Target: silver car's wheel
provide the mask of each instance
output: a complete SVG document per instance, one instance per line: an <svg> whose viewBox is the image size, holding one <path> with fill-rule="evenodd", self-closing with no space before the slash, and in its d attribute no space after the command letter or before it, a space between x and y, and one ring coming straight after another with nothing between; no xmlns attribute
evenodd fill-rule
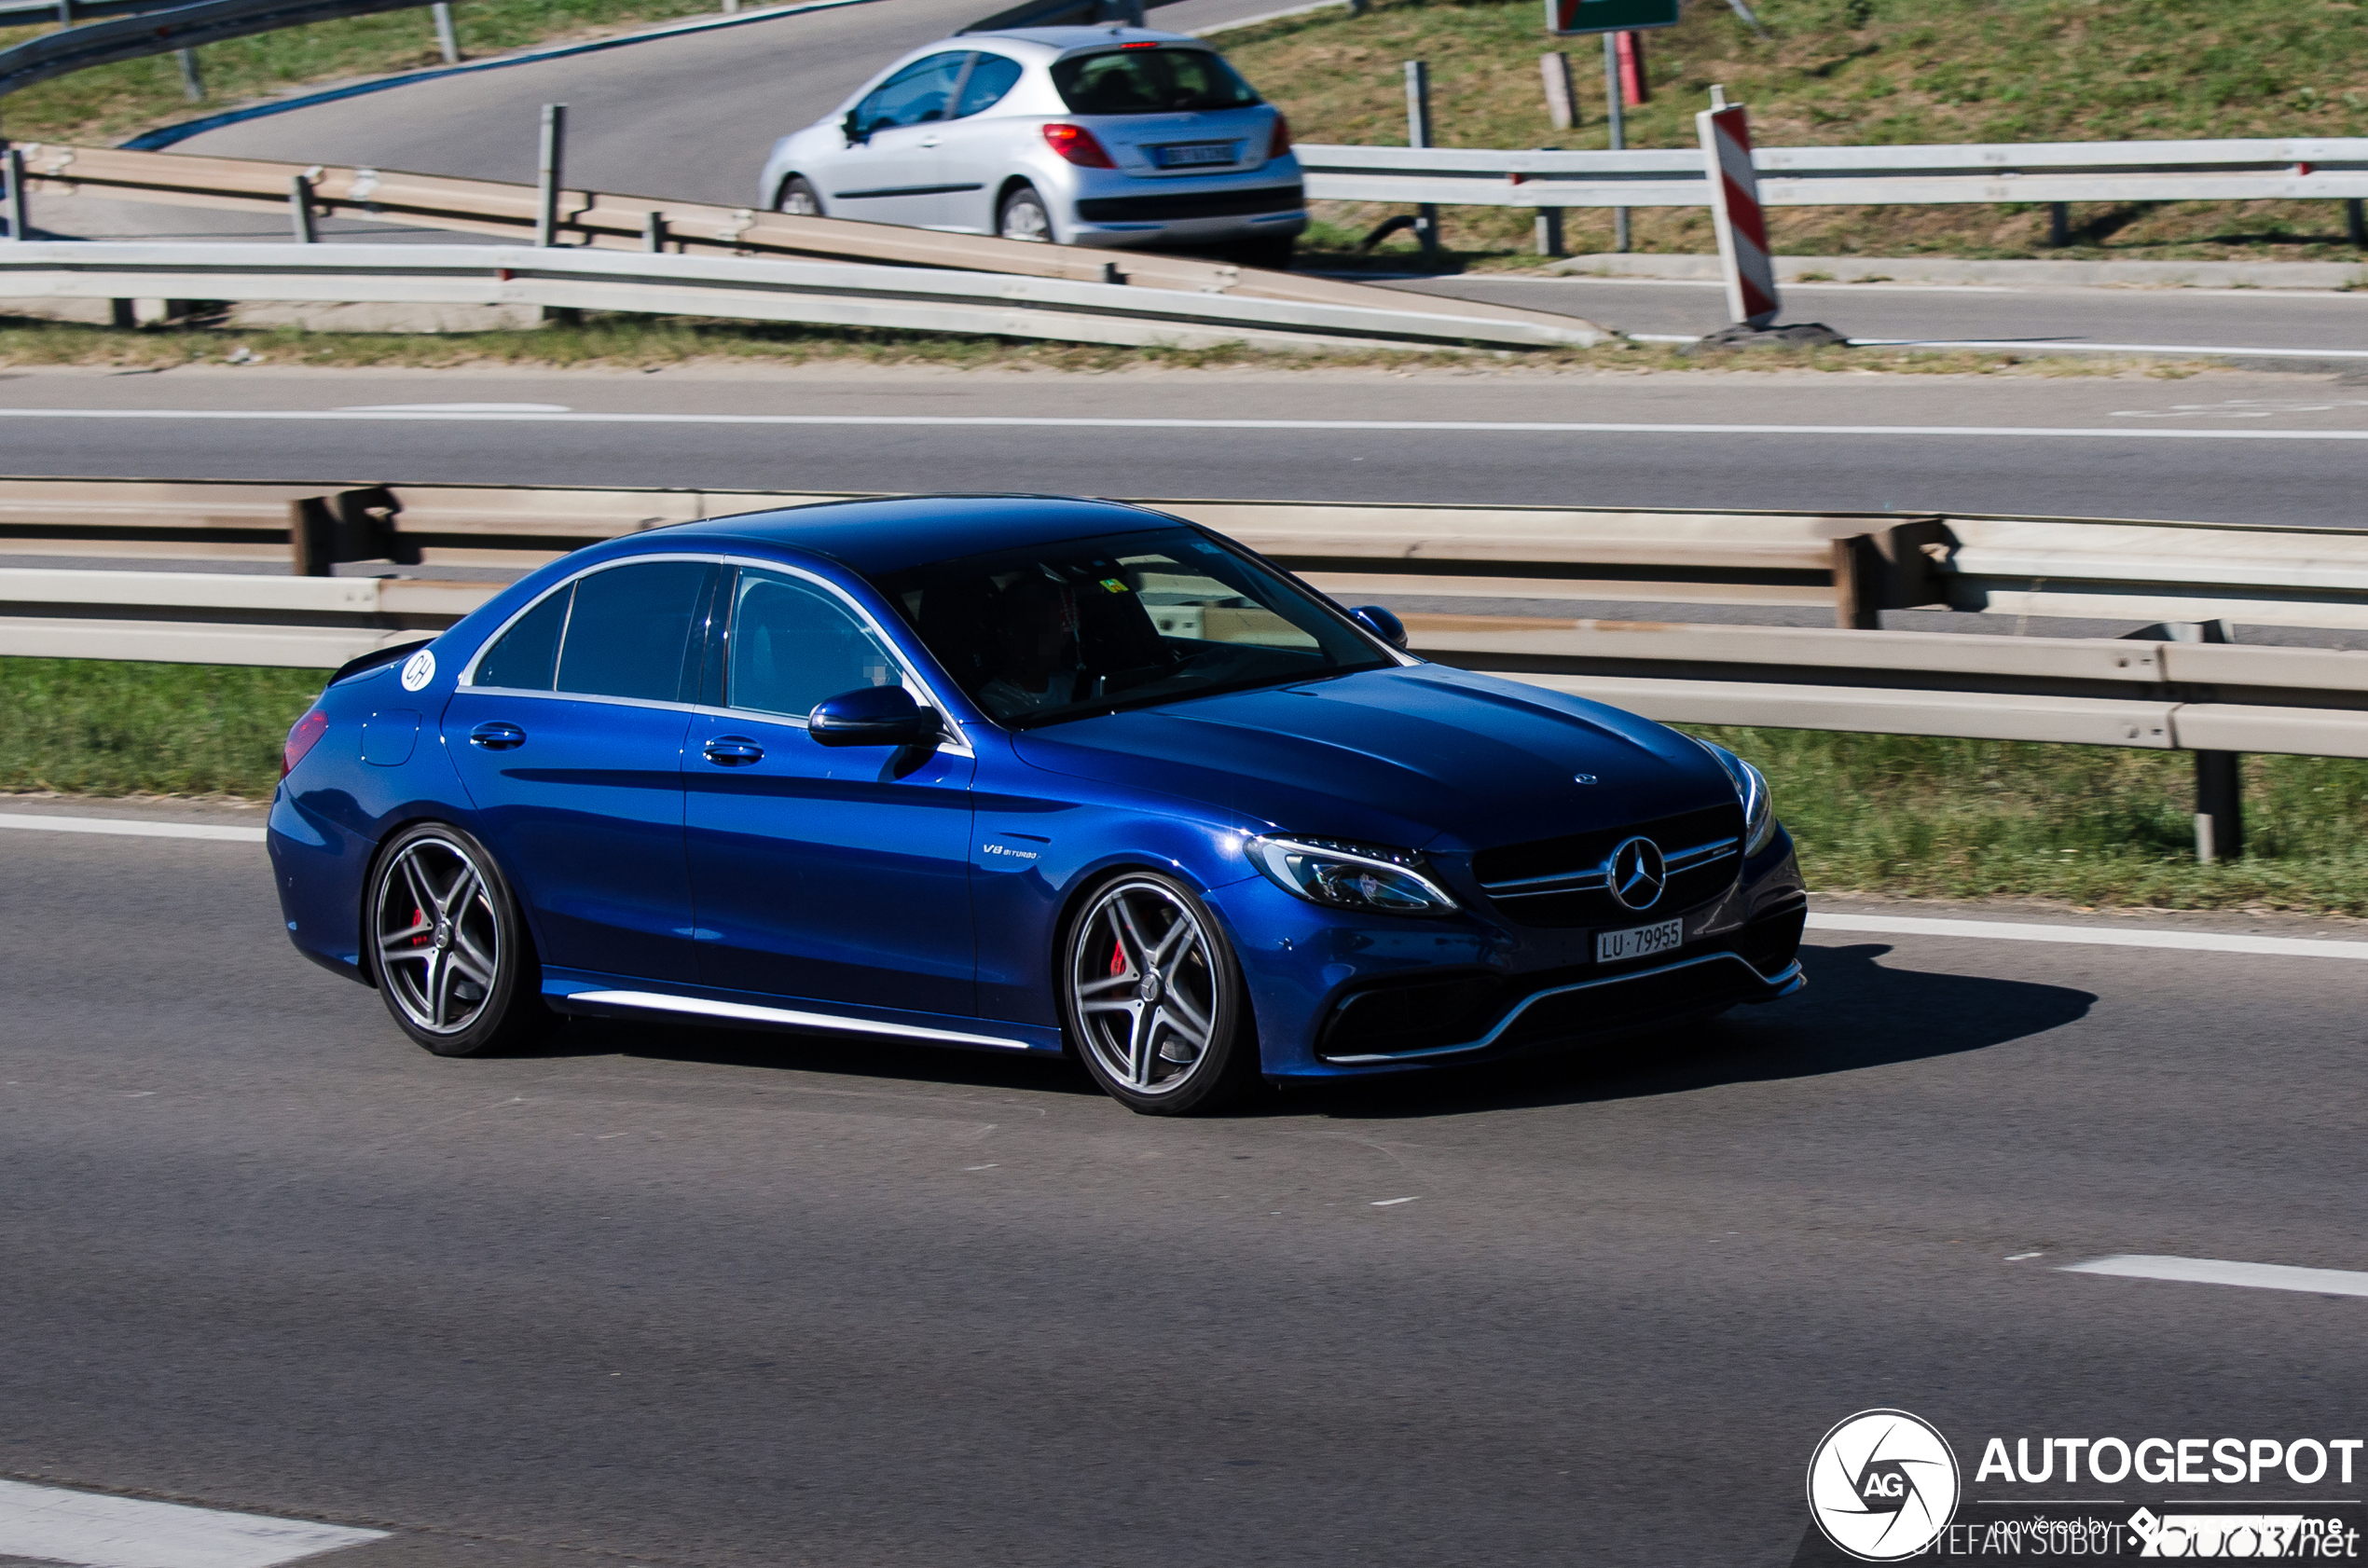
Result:
<svg viewBox="0 0 2368 1568"><path fill-rule="evenodd" d="M819 193L814 186L803 176L794 176L782 187L777 209L787 214L823 216L823 209Z"/></svg>
<svg viewBox="0 0 2368 1568"><path fill-rule="evenodd" d="M1023 186L1016 188L1004 199L998 217L998 234L1004 239L1047 243L1053 237L1051 221L1043 199L1032 186Z"/></svg>
<svg viewBox="0 0 2368 1568"><path fill-rule="evenodd" d="M1238 1087L1256 1067L1256 1044L1243 1025L1246 1011L1237 970L1211 916L1188 889L1154 873L1137 873L1116 881L1097 893L1072 928L1066 956L1064 996L1069 1026L1089 1069L1106 1091L1137 1110L1172 1114L1208 1107Z"/></svg>
<svg viewBox="0 0 2368 1568"><path fill-rule="evenodd" d="M403 832L387 846L371 885L368 916L373 970L390 1011L410 1038L441 1055L475 1055L514 1045L553 1019L539 997L539 971L511 895L483 847L463 832L438 824L421 824Z"/></svg>

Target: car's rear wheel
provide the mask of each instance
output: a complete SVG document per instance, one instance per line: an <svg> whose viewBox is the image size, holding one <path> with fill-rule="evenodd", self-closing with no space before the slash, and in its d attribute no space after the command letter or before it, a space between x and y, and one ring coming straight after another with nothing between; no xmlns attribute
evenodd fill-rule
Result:
<svg viewBox="0 0 2368 1568"><path fill-rule="evenodd" d="M405 830L390 842L372 878L368 917L372 961L382 997L398 1025L418 1043L442 1056L480 1056L524 1045L557 1021L540 997L540 971L515 900L485 848L470 835L444 823L422 823Z"/></svg>
<svg viewBox="0 0 2368 1568"><path fill-rule="evenodd" d="M998 209L998 234L1004 239L1048 243L1053 238L1052 225L1045 200L1032 186L1021 184L1005 194Z"/></svg>
<svg viewBox="0 0 2368 1568"><path fill-rule="evenodd" d="M1214 916L1188 887L1157 873L1140 872L1122 876L1097 890L1069 930L1061 970L1065 1025L1089 1070L1105 1092L1139 1113L1178 1115L1212 1110L1239 1095L1258 1076L1258 1045L1238 966Z"/></svg>
<svg viewBox="0 0 2368 1568"><path fill-rule="evenodd" d="M825 215L820 197L817 188L805 176L792 176L782 187L777 205L778 211L787 214L820 216Z"/></svg>
<svg viewBox="0 0 2368 1568"><path fill-rule="evenodd" d="M1238 242L1230 249L1237 264L1264 269L1287 270L1291 267L1295 251L1295 236L1270 236Z"/></svg>

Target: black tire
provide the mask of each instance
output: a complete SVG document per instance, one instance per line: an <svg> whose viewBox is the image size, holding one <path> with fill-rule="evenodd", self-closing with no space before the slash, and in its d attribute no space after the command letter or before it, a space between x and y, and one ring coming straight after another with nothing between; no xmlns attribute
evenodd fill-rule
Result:
<svg viewBox="0 0 2368 1568"><path fill-rule="evenodd" d="M1032 185L1021 183L1005 193L998 206L997 234L1001 238L1038 242L1052 242L1053 235L1048 204Z"/></svg>
<svg viewBox="0 0 2368 1568"><path fill-rule="evenodd" d="M1237 265L1273 270L1289 270L1294 257L1296 240L1293 236L1277 236L1239 242L1230 248L1230 254Z"/></svg>
<svg viewBox="0 0 2368 1568"><path fill-rule="evenodd" d="M777 211L794 215L827 216L819 190L805 176L793 176L782 186L777 203Z"/></svg>
<svg viewBox="0 0 2368 1568"><path fill-rule="evenodd" d="M1257 1034L1240 969L1218 921L1189 887L1159 873L1142 870L1115 876L1085 899L1062 944L1056 979L1065 1029L1077 1054L1103 1091L1139 1114L1177 1116L1211 1112L1234 1101L1259 1079L1260 1064Z"/></svg>
<svg viewBox="0 0 2368 1568"><path fill-rule="evenodd" d="M539 965L516 901L489 854L472 835L444 823L425 822L404 829L388 841L374 866L365 894L365 955L391 1016L416 1043L439 1055L461 1057L497 1054L530 1044L558 1021L541 997Z"/></svg>

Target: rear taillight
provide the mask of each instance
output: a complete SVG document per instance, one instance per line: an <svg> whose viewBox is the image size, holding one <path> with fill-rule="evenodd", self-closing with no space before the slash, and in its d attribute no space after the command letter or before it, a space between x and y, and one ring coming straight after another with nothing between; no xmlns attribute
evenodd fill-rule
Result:
<svg viewBox="0 0 2368 1568"><path fill-rule="evenodd" d="M1042 135L1053 149L1067 160L1081 167L1110 169L1117 166L1090 131L1081 126L1056 122L1046 124L1042 129Z"/></svg>
<svg viewBox="0 0 2368 1568"><path fill-rule="evenodd" d="M292 726L286 736L282 755L282 777L285 777L321 738L329 724L327 715L317 708L309 711Z"/></svg>
<svg viewBox="0 0 2368 1568"><path fill-rule="evenodd" d="M1278 111L1275 117L1267 155L1269 160L1282 158L1290 152L1292 144L1290 130L1286 117Z"/></svg>

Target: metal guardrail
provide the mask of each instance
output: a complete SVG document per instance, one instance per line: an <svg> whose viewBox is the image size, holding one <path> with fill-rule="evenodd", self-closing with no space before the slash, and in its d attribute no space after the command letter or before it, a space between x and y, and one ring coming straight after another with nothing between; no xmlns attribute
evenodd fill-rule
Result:
<svg viewBox="0 0 2368 1568"><path fill-rule="evenodd" d="M0 97L74 71L201 46L310 22L427 6L432 0L201 0L144 14L128 15L48 34L0 50Z"/></svg>
<svg viewBox="0 0 2368 1568"><path fill-rule="evenodd" d="M1594 328L1570 318L1515 321L1462 315L1452 303L1375 290L1356 303L1307 302L971 271L750 257L634 254L574 247L35 242L0 245L0 297L309 301L531 306L985 335L1092 343L1199 348L1233 344L1285 350L1316 347L1496 348L1584 347L1600 339Z"/></svg>
<svg viewBox="0 0 2368 1568"><path fill-rule="evenodd" d="M1663 721L2084 744L2140 749L2368 757L2368 653L2172 642L1585 621L1549 622L1436 615L1407 616L1414 651L1439 663L1497 673L1613 704ZM499 589L497 585L389 579L66 570L0 569L0 654L324 667L447 626Z"/></svg>
<svg viewBox="0 0 2368 1568"><path fill-rule="evenodd" d="M2356 199L2368 197L2368 137L2237 140L1755 148L1761 204L1781 206L2174 200ZM1704 206L1709 199L1703 155L1699 148L1581 152L1298 144L1312 199L1539 208Z"/></svg>
<svg viewBox="0 0 2368 1568"><path fill-rule="evenodd" d="M1155 500L1149 502L1241 539L1329 592L1592 603L1748 605L1827 609L1839 627L1872 628L1884 610L1936 609L2134 623L2225 621L2368 630L2368 531L2307 527L2017 516ZM287 563L298 575L327 575L341 562L529 569L585 544L670 523L840 498L813 492L22 478L0 481L0 555Z"/></svg>
<svg viewBox="0 0 2368 1568"><path fill-rule="evenodd" d="M1184 257L1026 242L825 217L810 217L571 188L558 192L558 228L570 250L659 252L678 255L790 257L953 269L1306 304L1405 309L1406 295L1360 284ZM305 179L312 214L431 227L530 241L541 209L536 186L350 166L310 165L44 144L22 146L30 197L98 196L128 200L247 211L289 212L295 180ZM1423 307L1479 322L1585 334L1589 343L1613 335L1574 316L1471 301L1425 299Z"/></svg>

